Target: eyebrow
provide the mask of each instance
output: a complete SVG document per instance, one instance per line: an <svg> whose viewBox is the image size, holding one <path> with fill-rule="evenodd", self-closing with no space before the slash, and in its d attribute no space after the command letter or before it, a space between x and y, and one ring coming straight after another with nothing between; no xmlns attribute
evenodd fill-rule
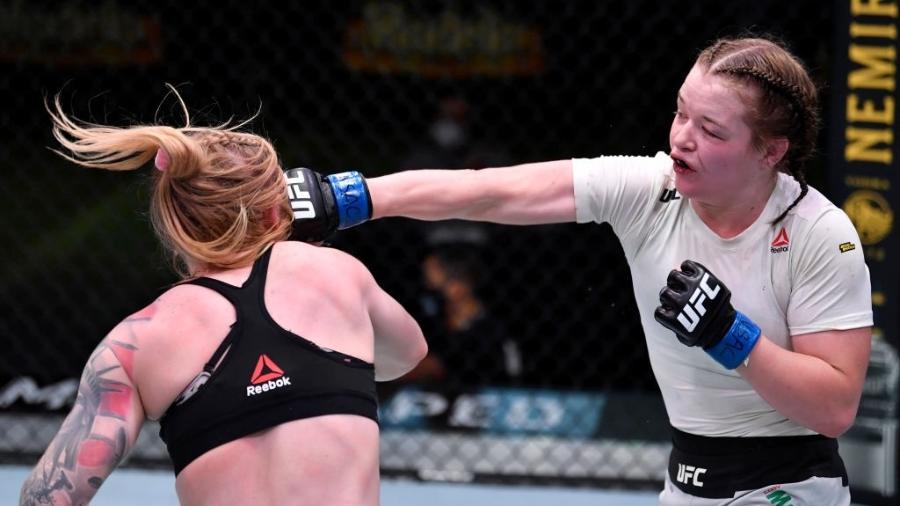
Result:
<svg viewBox="0 0 900 506"><path fill-rule="evenodd" d="M701 117L701 119L710 123L711 123L717 127L722 129L727 130L725 126L721 123L710 117L705 115ZM677 96L677 102L685 102L680 92L679 92Z"/></svg>

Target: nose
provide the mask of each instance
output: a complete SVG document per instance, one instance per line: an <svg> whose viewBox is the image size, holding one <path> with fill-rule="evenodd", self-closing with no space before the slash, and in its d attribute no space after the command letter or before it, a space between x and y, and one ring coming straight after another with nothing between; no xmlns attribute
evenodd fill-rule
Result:
<svg viewBox="0 0 900 506"><path fill-rule="evenodd" d="M696 149L696 143L692 134L692 129L689 124L689 120L680 124L676 121L673 121L670 133L670 140L671 148L681 151L692 151Z"/></svg>

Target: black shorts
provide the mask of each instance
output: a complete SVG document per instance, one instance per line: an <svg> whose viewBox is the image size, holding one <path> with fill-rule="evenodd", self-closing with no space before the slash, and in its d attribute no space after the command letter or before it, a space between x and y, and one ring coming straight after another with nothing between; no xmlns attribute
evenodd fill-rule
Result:
<svg viewBox="0 0 900 506"><path fill-rule="evenodd" d="M843 486L847 486L847 474L838 450L837 440L820 435L771 437L713 437L697 436L673 428L673 445L668 468L669 477L673 484L685 493L704 498L731 498L739 491L759 489L770 485L797 482L814 477L832 478L841 477Z"/></svg>

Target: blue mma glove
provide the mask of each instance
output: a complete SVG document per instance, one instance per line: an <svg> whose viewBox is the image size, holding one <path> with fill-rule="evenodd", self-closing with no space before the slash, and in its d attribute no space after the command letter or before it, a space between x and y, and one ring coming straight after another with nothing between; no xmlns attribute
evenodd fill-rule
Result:
<svg viewBox="0 0 900 506"><path fill-rule="evenodd" d="M655 319L665 327L673 331L682 343L688 346L700 346L713 358L728 369L734 369L746 360L761 335L760 329L747 317L734 309L730 302L731 294L727 287L702 265L689 259L681 264L680 270L672 270L667 279L667 284L660 292L659 296L661 305L654 312Z"/></svg>
<svg viewBox="0 0 900 506"><path fill-rule="evenodd" d="M290 239L305 242L320 242L325 240L337 230L342 230L363 223L372 217L372 206L364 176L354 171L324 176L308 168L295 168L284 172L287 185L287 194L294 217Z"/></svg>

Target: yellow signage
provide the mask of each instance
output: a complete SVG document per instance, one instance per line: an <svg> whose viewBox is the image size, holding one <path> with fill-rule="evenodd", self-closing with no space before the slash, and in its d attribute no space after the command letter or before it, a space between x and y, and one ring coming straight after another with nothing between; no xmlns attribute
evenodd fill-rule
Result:
<svg viewBox="0 0 900 506"><path fill-rule="evenodd" d="M346 28L343 53L344 64L353 70L386 73L405 73L431 77L452 77L537 75L544 71L544 54L540 31L508 17L489 6L481 6L472 14L464 15L450 7L438 14L423 14L411 11L404 5L396 3L370 2L364 6L362 18L350 22Z"/></svg>
<svg viewBox="0 0 900 506"><path fill-rule="evenodd" d="M851 193L844 203L843 208L855 226L859 234L862 244L871 245L879 243L892 231L893 213L888 202L880 193L866 190L858 190Z"/></svg>
<svg viewBox="0 0 900 506"><path fill-rule="evenodd" d="M134 65L144 65L161 61L163 57L162 27L158 17L139 13L110 0L89 5L73 2L60 4L57 8L47 9L22 0L0 3L0 60L66 66L100 65L105 66Z"/></svg>

